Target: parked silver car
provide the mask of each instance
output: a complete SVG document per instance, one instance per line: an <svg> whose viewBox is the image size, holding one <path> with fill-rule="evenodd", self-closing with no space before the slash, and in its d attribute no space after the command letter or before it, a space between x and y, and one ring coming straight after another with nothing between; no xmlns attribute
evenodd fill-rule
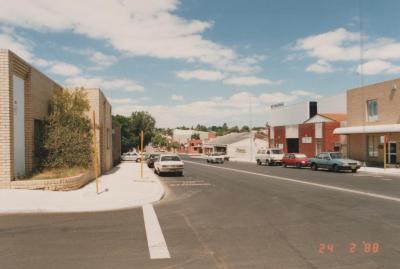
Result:
<svg viewBox="0 0 400 269"><path fill-rule="evenodd" d="M136 152L126 152L128 153L124 153L121 157L121 160L124 161L133 161L140 162L141 160L141 155Z"/></svg>

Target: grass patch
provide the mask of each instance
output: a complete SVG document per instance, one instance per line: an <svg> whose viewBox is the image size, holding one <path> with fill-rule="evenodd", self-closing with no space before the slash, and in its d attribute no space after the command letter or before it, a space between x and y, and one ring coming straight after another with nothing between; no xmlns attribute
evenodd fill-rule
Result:
<svg viewBox="0 0 400 269"><path fill-rule="evenodd" d="M72 177L84 173L88 171L88 169L83 168L79 167L76 167L72 168L66 168L52 169L44 170L40 172L34 174L28 179L37 180L48 179L61 178Z"/></svg>

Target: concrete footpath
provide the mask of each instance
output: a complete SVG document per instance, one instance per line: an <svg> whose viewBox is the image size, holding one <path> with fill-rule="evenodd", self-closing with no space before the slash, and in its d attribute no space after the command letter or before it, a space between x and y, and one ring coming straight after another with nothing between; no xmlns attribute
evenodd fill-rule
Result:
<svg viewBox="0 0 400 269"><path fill-rule="evenodd" d="M50 212L54 213L59 212L89 212L115 210L136 207L159 201L163 196L165 192L162 184L152 170L144 164L144 176L142 180L140 177L140 163L124 162L99 178L99 194L96 194L96 185L95 180L79 190L65 192L34 190L18 190L0 189L0 214L5 213L31 213Z"/></svg>

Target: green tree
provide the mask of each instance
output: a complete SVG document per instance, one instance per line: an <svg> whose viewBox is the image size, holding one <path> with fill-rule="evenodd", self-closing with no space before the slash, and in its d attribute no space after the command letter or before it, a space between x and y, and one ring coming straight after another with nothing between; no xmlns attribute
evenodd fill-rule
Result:
<svg viewBox="0 0 400 269"><path fill-rule="evenodd" d="M239 132L239 127L237 126L233 126L235 127L231 127L229 130L229 133L235 132Z"/></svg>
<svg viewBox="0 0 400 269"><path fill-rule="evenodd" d="M50 113L45 125L44 144L44 149L46 153L44 166L48 168L56 168L89 167L91 163L92 145L92 138L91 123L86 114L89 110L89 104L85 95L82 90L71 91L64 90L60 91L56 91L50 102Z"/></svg>
<svg viewBox="0 0 400 269"><path fill-rule="evenodd" d="M197 124L196 128L195 129L195 130L200 131L202 131L207 132L208 130L208 128L204 125Z"/></svg>
<svg viewBox="0 0 400 269"><path fill-rule="evenodd" d="M156 122L149 112L143 111L136 111L131 114L130 119L130 123L129 130L133 135L133 140L132 138L133 146L135 147L139 147L140 145L140 138L141 132L143 129L144 133L144 146L148 145L151 141L152 138L155 134L155 124Z"/></svg>
<svg viewBox="0 0 400 269"><path fill-rule="evenodd" d="M113 116L113 121L114 121L121 126L121 149L123 153L128 151L135 147L133 139L133 135L130 131L130 119L131 118L120 115L115 115L117 116Z"/></svg>
<svg viewBox="0 0 400 269"><path fill-rule="evenodd" d="M200 138L200 134L198 133L194 133L191 135L191 139L194 140L199 140Z"/></svg>
<svg viewBox="0 0 400 269"><path fill-rule="evenodd" d="M243 132L250 132L250 128L246 125L242 126L242 127L240 131Z"/></svg>
<svg viewBox="0 0 400 269"><path fill-rule="evenodd" d="M165 136L164 136L160 133L158 133L154 136L153 137L151 141L152 145L158 147L163 147L168 145L168 141Z"/></svg>

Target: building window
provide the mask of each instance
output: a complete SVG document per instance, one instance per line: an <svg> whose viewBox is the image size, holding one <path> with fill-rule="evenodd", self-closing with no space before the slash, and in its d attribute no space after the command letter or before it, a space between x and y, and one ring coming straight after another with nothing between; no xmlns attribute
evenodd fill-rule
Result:
<svg viewBox="0 0 400 269"><path fill-rule="evenodd" d="M372 99L374 100L368 100L367 103L367 120L370 121L377 121L378 119L378 104L376 99Z"/></svg>
<svg viewBox="0 0 400 269"><path fill-rule="evenodd" d="M367 137L368 149L368 156L371 157L378 157L378 153L379 137L375 136L369 136Z"/></svg>

